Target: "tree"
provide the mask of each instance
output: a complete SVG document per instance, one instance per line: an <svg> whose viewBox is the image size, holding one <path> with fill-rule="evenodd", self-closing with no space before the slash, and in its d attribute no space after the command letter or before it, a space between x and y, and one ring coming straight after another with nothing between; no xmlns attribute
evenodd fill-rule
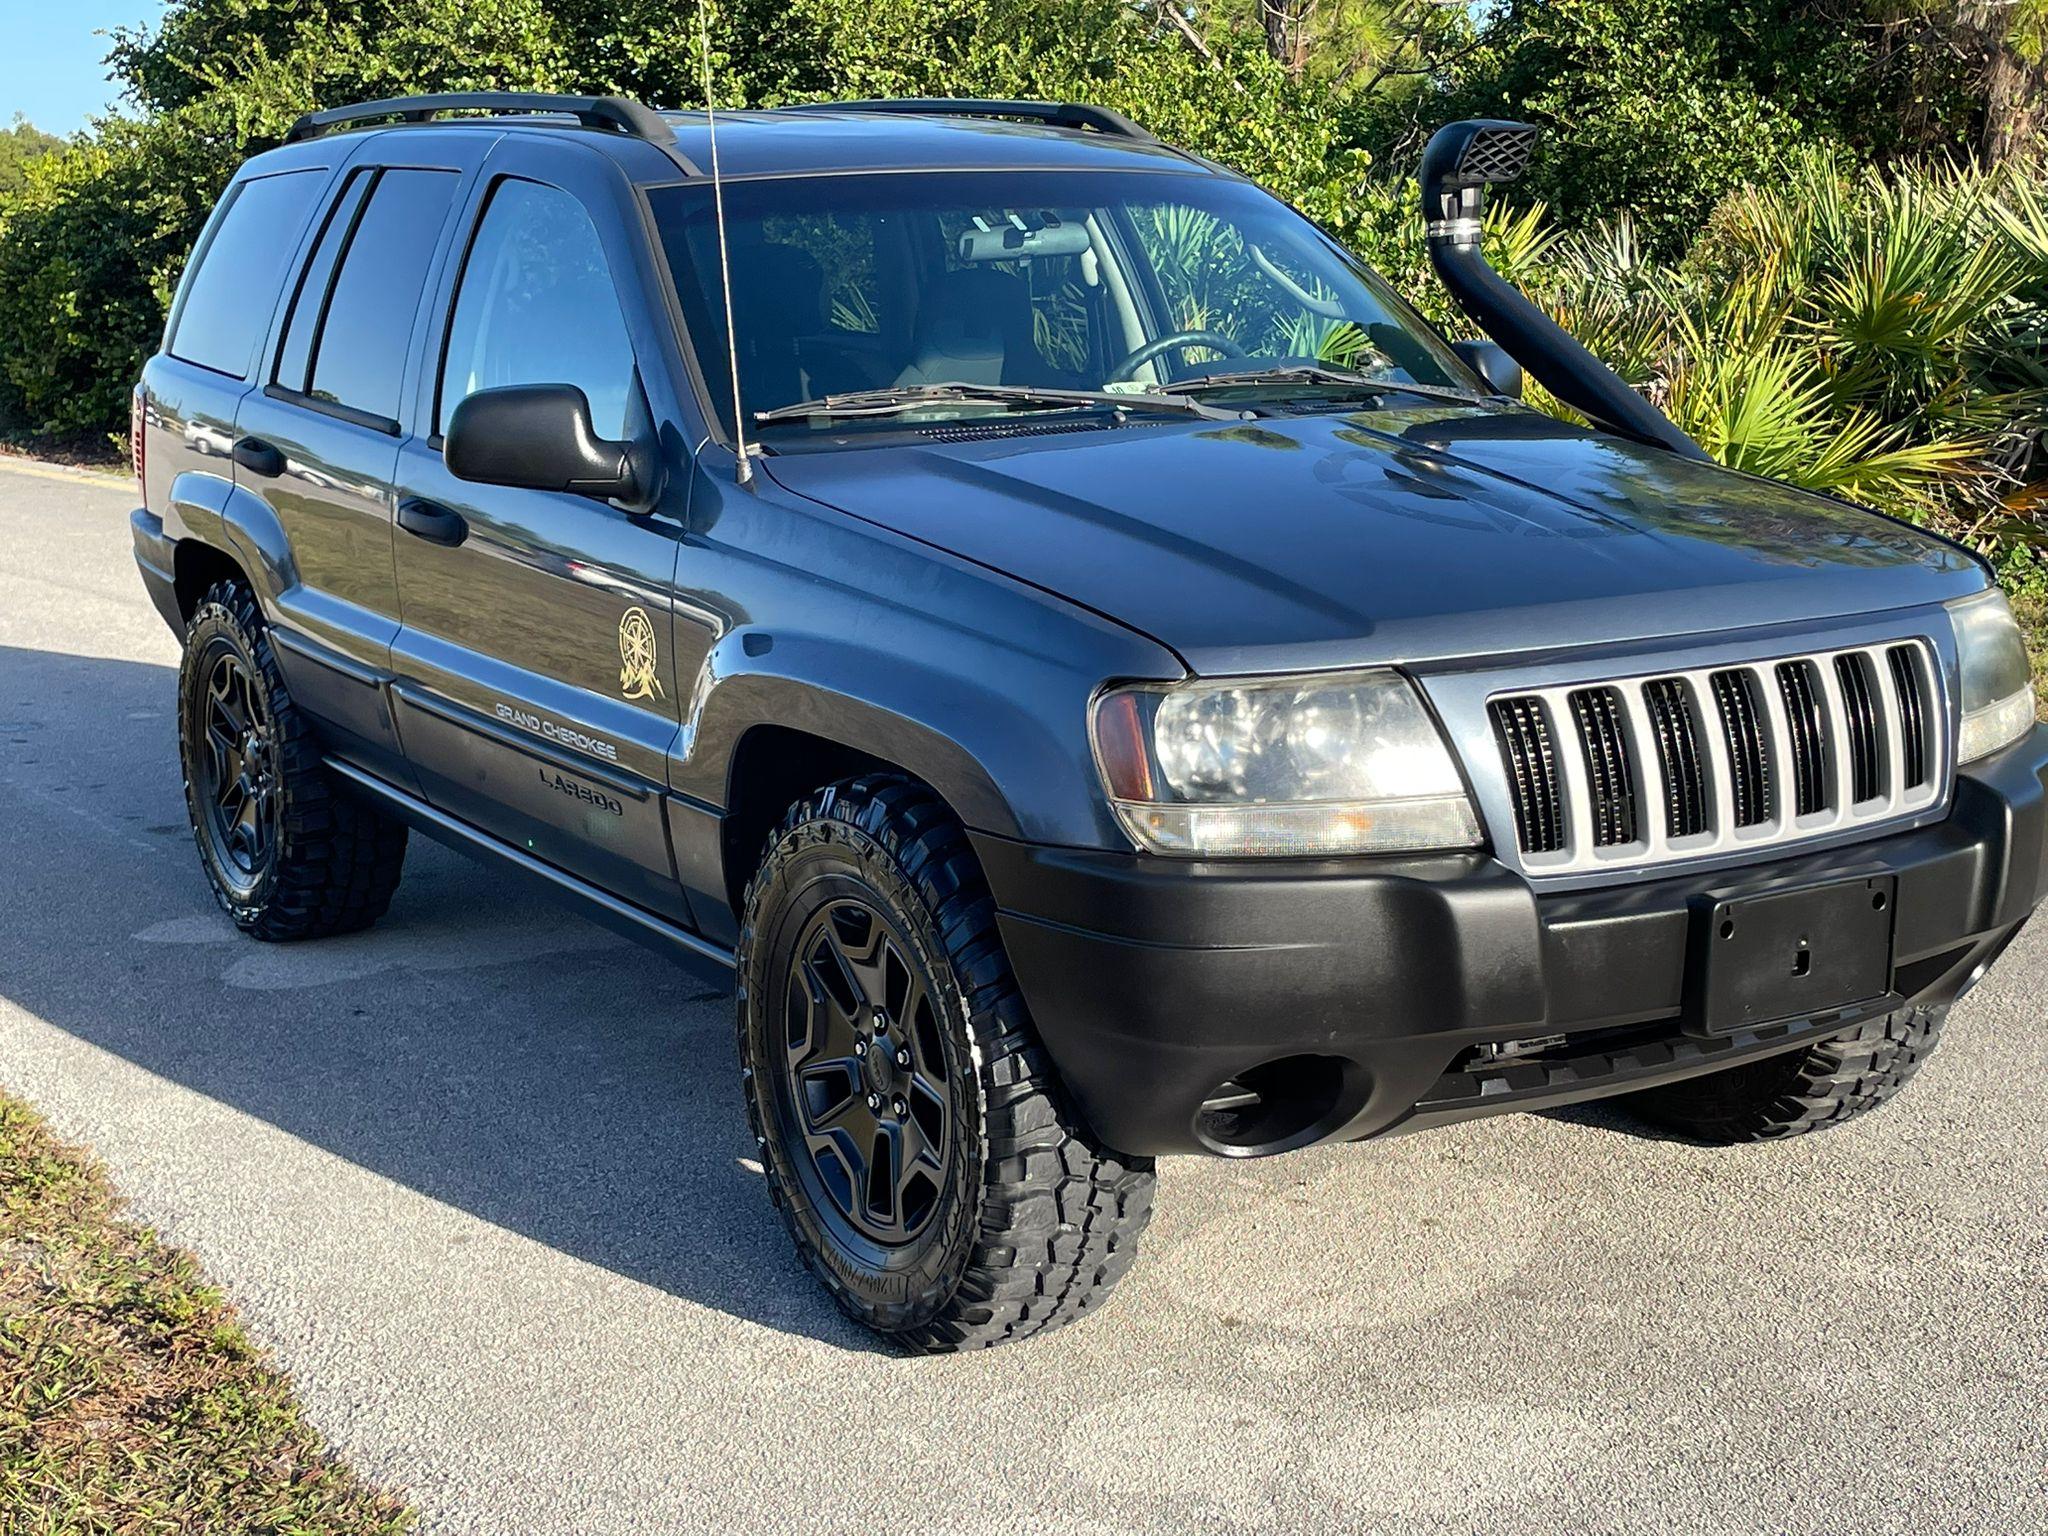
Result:
<svg viewBox="0 0 2048 1536"><path fill-rule="evenodd" d="M22 114L16 113L11 128L0 131L0 198L19 188L26 180L26 165L33 159L64 147L64 140L33 127Z"/></svg>
<svg viewBox="0 0 2048 1536"><path fill-rule="evenodd" d="M1975 111L1977 123L1971 146L1986 164L1997 165L2048 146L2048 0L1872 0L1884 47L1903 58L1914 90L1900 99L1902 114L1912 120L1924 119L1927 101L1942 102L1941 92L1928 90L1926 77L1960 76L1967 82L1965 111ZM1951 107L1945 129L1958 115Z"/></svg>

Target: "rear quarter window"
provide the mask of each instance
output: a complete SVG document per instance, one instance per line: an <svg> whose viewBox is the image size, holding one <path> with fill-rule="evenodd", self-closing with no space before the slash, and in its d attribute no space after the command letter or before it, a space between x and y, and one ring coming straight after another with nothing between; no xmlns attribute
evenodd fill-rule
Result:
<svg viewBox="0 0 2048 1536"><path fill-rule="evenodd" d="M312 398L395 424L410 337L428 269L461 180L455 172L436 170L389 169L379 172L342 255L313 344L308 393Z"/></svg>
<svg viewBox="0 0 2048 1536"><path fill-rule="evenodd" d="M325 169L307 169L254 178L241 182L230 191L227 206L195 258L167 350L174 358L238 378L246 377L268 323L290 259L325 179Z"/></svg>

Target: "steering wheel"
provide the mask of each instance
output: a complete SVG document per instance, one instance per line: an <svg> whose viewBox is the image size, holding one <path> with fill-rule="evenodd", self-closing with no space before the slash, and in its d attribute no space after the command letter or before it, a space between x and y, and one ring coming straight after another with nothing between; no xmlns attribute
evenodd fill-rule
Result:
<svg viewBox="0 0 2048 1536"><path fill-rule="evenodd" d="M1109 371L1105 383L1127 382L1132 379L1137 371L1166 352L1198 346L1238 359L1250 356L1245 348L1227 335L1209 329L1191 329L1173 332L1143 343L1128 353Z"/></svg>

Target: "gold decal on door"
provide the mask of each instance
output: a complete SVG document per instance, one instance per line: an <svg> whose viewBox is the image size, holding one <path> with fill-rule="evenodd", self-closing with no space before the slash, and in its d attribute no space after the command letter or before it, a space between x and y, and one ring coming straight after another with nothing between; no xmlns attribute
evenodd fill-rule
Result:
<svg viewBox="0 0 2048 1536"><path fill-rule="evenodd" d="M654 630L648 615L642 608L635 606L626 611L619 624L619 644L621 660L620 685L624 699L635 700L666 696L657 676L657 646Z"/></svg>

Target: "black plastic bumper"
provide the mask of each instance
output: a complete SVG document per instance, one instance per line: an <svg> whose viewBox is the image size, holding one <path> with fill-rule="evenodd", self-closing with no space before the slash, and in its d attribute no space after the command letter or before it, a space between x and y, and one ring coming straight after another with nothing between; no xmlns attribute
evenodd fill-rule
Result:
<svg viewBox="0 0 2048 1536"><path fill-rule="evenodd" d="M175 633L183 635L184 618L178 602L174 573L175 557L173 542L166 534L160 517L144 508L131 511L131 533L136 561L146 589L154 605Z"/></svg>
<svg viewBox="0 0 2048 1536"><path fill-rule="evenodd" d="M1584 891L1538 894L1518 875L1485 855L1365 862L1202 863L975 839L1000 909L1002 934L1034 1020L1079 1107L1106 1142L1127 1152L1266 1152L1592 1098L1693 1075L1811 1042L1906 1001L1944 1003L1972 984L2042 898L2048 869L2048 727L1962 774L1946 821L1890 837L1747 867ZM1706 1034L1687 1013L1686 982L1693 904L1705 893L1873 876L1896 878L1891 994L1861 1007L1724 1034ZM1219 1090L1230 1082L1268 1107L1235 1116Z"/></svg>

